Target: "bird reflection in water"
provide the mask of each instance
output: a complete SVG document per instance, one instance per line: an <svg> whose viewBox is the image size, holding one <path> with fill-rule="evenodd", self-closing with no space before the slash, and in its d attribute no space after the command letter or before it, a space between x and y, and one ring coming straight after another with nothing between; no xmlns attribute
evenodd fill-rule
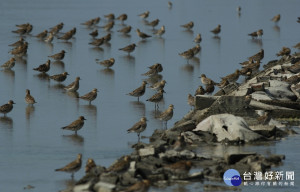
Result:
<svg viewBox="0 0 300 192"><path fill-rule="evenodd" d="M56 89L60 90L59 89L63 90L65 87L65 85L64 84L58 83L59 84L52 85L51 88Z"/></svg>
<svg viewBox="0 0 300 192"><path fill-rule="evenodd" d="M22 65L27 65L27 58L19 57L15 57L17 63L24 64Z"/></svg>
<svg viewBox="0 0 300 192"><path fill-rule="evenodd" d="M70 97L78 99L79 98L79 94L76 90L75 92L73 91L67 91L68 96L70 96Z"/></svg>
<svg viewBox="0 0 300 192"><path fill-rule="evenodd" d="M65 191L65 192L69 191L73 191L73 187L74 188L77 181L73 178L71 179L61 181L60 180L58 185L60 186L64 185L62 186L65 186L65 189L59 191Z"/></svg>
<svg viewBox="0 0 300 192"><path fill-rule="evenodd" d="M261 49L263 45L262 39L251 39L250 41L253 43L257 44Z"/></svg>
<svg viewBox="0 0 300 192"><path fill-rule="evenodd" d="M59 60L52 62L52 65L55 65L63 69L65 68L65 63L62 61L57 61Z"/></svg>
<svg viewBox="0 0 300 192"><path fill-rule="evenodd" d="M92 120L93 118L96 124L97 120L97 106L95 105L90 104L92 105L80 105L80 109L81 107L87 115L88 114L89 117L92 117Z"/></svg>
<svg viewBox="0 0 300 192"><path fill-rule="evenodd" d="M70 141L76 145L82 146L84 142L84 138L78 134L74 134L70 135L63 135L63 138L65 138Z"/></svg>
<svg viewBox="0 0 300 192"><path fill-rule="evenodd" d="M145 110L146 112L145 107L145 106L144 102L138 101L132 101L131 100L130 105L133 106L135 112L138 112L138 114L142 114L142 116L145 116Z"/></svg>
<svg viewBox="0 0 300 192"><path fill-rule="evenodd" d="M194 70L194 66L190 64L184 64L186 65L182 66L182 70L186 71L187 72L192 73Z"/></svg>
<svg viewBox="0 0 300 192"><path fill-rule="evenodd" d="M8 79L11 81L11 84L14 84L15 80L15 71L10 69L5 69L7 70L3 70L1 71L7 78Z"/></svg>
<svg viewBox="0 0 300 192"><path fill-rule="evenodd" d="M26 112L25 110L26 114L26 119L29 120L33 114L35 110L35 106L31 105L28 105L26 108Z"/></svg>
<svg viewBox="0 0 300 192"><path fill-rule="evenodd" d="M158 82L162 80L163 76L160 74L156 74L146 79L143 80L146 80L149 85L151 86Z"/></svg>
<svg viewBox="0 0 300 192"><path fill-rule="evenodd" d="M193 57L191 60L198 65L200 64L200 58L198 57Z"/></svg>
<svg viewBox="0 0 300 192"><path fill-rule="evenodd" d="M40 80L44 80L49 81L49 75L46 73L40 73L33 76L35 76L36 77L40 79Z"/></svg>
<svg viewBox="0 0 300 192"><path fill-rule="evenodd" d="M131 55L125 55L120 58L124 59L127 63L135 64L135 57Z"/></svg>
<svg viewBox="0 0 300 192"><path fill-rule="evenodd" d="M100 73L111 76L113 77L115 73L115 71L113 69L109 68L104 68L106 69L102 69L101 68Z"/></svg>
<svg viewBox="0 0 300 192"><path fill-rule="evenodd" d="M1 126L0 127L5 127L10 129L13 128L13 120L9 117L5 116L1 116L0 119L0 124Z"/></svg>

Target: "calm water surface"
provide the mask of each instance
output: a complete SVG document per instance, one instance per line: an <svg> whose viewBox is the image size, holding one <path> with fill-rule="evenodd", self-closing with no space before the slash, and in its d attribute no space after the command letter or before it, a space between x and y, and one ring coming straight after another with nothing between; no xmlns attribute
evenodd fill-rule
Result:
<svg viewBox="0 0 300 192"><path fill-rule="evenodd" d="M299 26L296 22L299 12L300 0L255 0L249 1L227 0L174 0L172 9L168 8L167 1L123 0L79 1L55 0L51 1L29 0L1 0L0 5L0 62L4 64L10 57L8 45L18 40L18 36L10 32L15 29L15 25L29 22L35 25L31 34L35 35L61 22L65 22L63 33L76 26L77 30L75 37L67 44L55 38L52 44L47 44L27 35L26 39L29 43L28 56L18 60L12 71L0 71L0 105L12 99L17 103L6 118L0 117L0 191L20 191L29 184L37 187L32 191L56 191L64 189L71 183L69 174L53 172L55 169L64 165L75 158L77 153L82 153L84 165L88 157L94 158L97 164L108 166L117 158L132 151L130 146L137 141L137 135L125 132L142 116L149 118L147 130L141 134L149 137L154 130L163 128L162 122L155 118L154 105L145 101L156 92L149 89L139 102L125 94L139 86L145 77L140 74L147 72L147 67L159 61L163 66L162 78L167 81L165 99L160 105L160 111L165 110L169 104L175 104L174 118L168 122L169 127L191 109L187 104L187 93L193 93L200 84L199 76L204 73L215 81L239 68L238 63L262 49L266 49L263 64L276 58L275 54L284 46L290 47L299 42ZM77 76L81 76L79 95L82 95L96 88L100 91L98 97L91 105L67 93L54 82L41 77L33 68L47 61L47 56L61 51L63 49L67 52L63 62L53 63L48 74L52 75L66 71L70 74L64 84L70 84ZM126 12L129 18L125 23L134 27L129 37L125 37L115 31L123 27L118 20L112 31L112 41L97 50L87 44L91 41L89 34L92 30L79 24L85 21L98 16L102 18L98 26L105 25L103 15L109 13L121 14ZM256 146L237 148L230 148L225 150L253 151L286 154L286 159L283 166L277 169L296 171L296 187L300 184L298 179L300 170L297 165L300 155L295 147L299 142L299 135L269 146ZM140 41L136 34L135 29L151 34L153 29L145 24L137 15L147 10L151 11L149 21L160 18L160 25L166 25L166 32L162 38L153 37L145 41ZM201 53L189 64L177 54L194 46L193 40L197 33L202 33ZM71 132L59 129L76 119L81 115L85 116L87 121L77 137ZM187 191L202 190L203 185L198 183L188 186L171 186L168 191ZM117 60L110 71L95 63L95 59L103 60L113 57ZM33 107L29 107L24 101L26 88L30 89L37 102ZM117 49L136 42L137 47L130 57ZM246 35L261 28L265 31L262 40L253 40ZM214 38L210 31L219 24L223 25L219 40ZM192 20L195 24L193 31L186 31L178 26ZM282 18L278 25L274 25L270 19L279 12ZM75 174L75 179L79 179L85 173L83 169ZM236 11L237 6L242 6L242 12L239 17ZM299 187L283 189L287 191L296 191ZM204 148L203 153L211 153L211 148ZM219 155L220 146L212 149ZM107 33L99 28L100 37ZM239 82L244 80L240 77Z"/></svg>

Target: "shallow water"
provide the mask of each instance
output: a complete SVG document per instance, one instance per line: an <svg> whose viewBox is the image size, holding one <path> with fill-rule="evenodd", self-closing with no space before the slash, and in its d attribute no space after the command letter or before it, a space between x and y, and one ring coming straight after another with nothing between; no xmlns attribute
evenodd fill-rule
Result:
<svg viewBox="0 0 300 192"><path fill-rule="evenodd" d="M215 81L239 68L238 63L262 49L266 49L263 64L276 58L275 54L284 46L290 47L299 42L299 26L296 22L300 1L260 0L245 1L229 0L205 0L173 1L173 8L169 9L166 1L129 0L125 1L95 0L84 1L76 0L72 1L62 0L45 1L35 0L2 0L0 4L0 59L1 65L11 57L7 52L11 49L7 45L19 40L18 36L9 31L16 30L14 25L29 22L35 25L31 34L36 34L61 22L65 22L63 33L76 26L77 30L75 37L68 44L56 39L50 45L29 36L25 38L29 42L28 57L18 61L12 71L0 71L0 105L12 99L17 103L6 118L0 118L0 181L1 191L19 191L29 184L36 187L33 191L56 191L67 188L70 183L70 174L53 172L55 169L64 165L75 158L77 153L83 153L83 164L90 157L94 158L97 164L108 166L117 158L132 151L130 145L137 141L136 134L127 134L126 130L144 115L149 119L147 129L141 135L150 136L155 129L162 129L163 123L155 118L154 105L145 101L156 92L148 89L138 103L136 98L124 95L140 85L148 66L158 62L163 65L164 70L161 74L166 81L164 102L160 104L160 111L165 110L170 103L175 105L174 117L168 123L168 128L190 110L187 101L187 93L193 93L200 84L199 75L204 73ZM52 75L66 71L70 74L64 84L70 84L77 76L81 76L79 95L82 95L97 87L99 91L98 98L90 105L86 102L75 98L61 89L57 84L42 77L31 69L47 61L47 56L61 51L63 48L67 52L63 62L53 63L48 74ZM123 26L117 20L112 32L112 41L97 50L87 44L92 40L88 34L91 30L79 24L100 15L101 19L99 26L105 25L103 15L109 13L127 13L129 18L125 23L131 25L133 29L129 37L124 37L115 31ZM300 154L289 147L297 145L300 137L296 136L270 146L246 147L240 150L278 153L287 155L282 169L295 169L297 177L300 170L297 164ZM151 34L153 30L136 15L147 10L151 11L148 21L160 18L160 25L166 25L166 32L162 38L153 37L145 41L140 41L136 34L135 29ZM194 46L193 40L197 33L202 33L201 53L189 64L177 54ZM85 116L87 121L77 137L72 132L61 130L61 126L66 126L81 115ZM103 60L113 57L117 60L110 71L95 63L95 59ZM38 103L29 108L24 101L25 91L28 87ZM138 46L130 57L117 49L134 42ZM246 35L261 28L265 31L262 40L253 40ZM219 40L214 38L210 31L219 24L223 25ZM178 25L188 23L192 19L195 24L193 31L185 31ZM278 25L274 25L270 19L279 12L282 18ZM202 189L202 184L193 186L179 186L185 190ZM75 174L75 179L79 179L85 173L83 169ZM242 11L240 17L236 11L236 6L242 6ZM99 28L100 36L105 36L106 32ZM288 188L287 192L295 189ZM240 77L239 82L244 80Z"/></svg>

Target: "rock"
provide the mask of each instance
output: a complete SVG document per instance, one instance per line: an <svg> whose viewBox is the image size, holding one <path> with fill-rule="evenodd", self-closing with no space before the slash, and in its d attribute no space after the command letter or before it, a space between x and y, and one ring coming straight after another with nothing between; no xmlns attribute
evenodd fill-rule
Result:
<svg viewBox="0 0 300 192"><path fill-rule="evenodd" d="M199 110L207 108L211 106L219 97L220 96L216 96L200 95L196 95L195 102L195 109Z"/></svg>
<svg viewBox="0 0 300 192"><path fill-rule="evenodd" d="M287 83L282 81L274 80L270 80L270 87L266 88L265 87L265 92L275 98L281 100L290 100L294 101L298 98L297 97L290 89L290 85Z"/></svg>
<svg viewBox="0 0 300 192"><path fill-rule="evenodd" d="M230 154L226 153L224 157L226 163L229 164L234 164L238 162L242 159L248 156L252 155L256 155L256 153L238 153Z"/></svg>
<svg viewBox="0 0 300 192"><path fill-rule="evenodd" d="M271 168L267 166L263 163L259 161L257 162L252 162L248 164L251 166L251 172L254 172L259 171L264 173L268 168Z"/></svg>
<svg viewBox="0 0 300 192"><path fill-rule="evenodd" d="M186 142L189 143L197 143L202 142L205 140L198 135L193 132L189 131L185 132L183 132L182 135L183 135Z"/></svg>
<svg viewBox="0 0 300 192"><path fill-rule="evenodd" d="M263 83L257 83L255 84L251 84L252 93L253 92L260 91L264 91L265 89L265 84Z"/></svg>
<svg viewBox="0 0 300 192"><path fill-rule="evenodd" d="M281 164L282 160L286 159L285 158L285 155L271 155L268 157L266 157L266 161L272 164L273 165L277 165Z"/></svg>
<svg viewBox="0 0 300 192"><path fill-rule="evenodd" d="M276 126L270 125L257 125L255 126L250 126L250 129L259 134L264 136L265 137L270 138L268 137L276 136L276 130L277 130Z"/></svg>
<svg viewBox="0 0 300 192"><path fill-rule="evenodd" d="M182 132L189 131L193 130L196 126L195 122L193 120L189 120L187 121L180 123L182 124L177 124L171 129L169 130Z"/></svg>
<svg viewBox="0 0 300 192"><path fill-rule="evenodd" d="M104 183L107 183L115 185L117 183L118 179L118 175L115 173L109 172L107 173L102 173L100 176L100 181Z"/></svg>
<svg viewBox="0 0 300 192"><path fill-rule="evenodd" d="M75 192L89 191L90 187L91 187L91 183L85 183L87 184L83 184L77 185L75 186L72 191Z"/></svg>
<svg viewBox="0 0 300 192"><path fill-rule="evenodd" d="M262 91L257 91L251 94L252 98L253 99L258 101L263 100L270 100L274 99L273 97Z"/></svg>
<svg viewBox="0 0 300 192"><path fill-rule="evenodd" d="M196 126L198 127L192 131L204 131L209 132L216 135L219 142L227 138L230 141L239 139L248 142L264 138L262 136L250 130L247 124L243 118L239 117L229 114L220 114L218 115L213 115L204 120Z"/></svg>
<svg viewBox="0 0 300 192"><path fill-rule="evenodd" d="M154 155L155 153L155 149L152 147L147 147L145 148L139 149L139 154L141 157L146 156Z"/></svg>
<svg viewBox="0 0 300 192"><path fill-rule="evenodd" d="M225 186L217 185L205 184L204 187L204 191L236 191L241 190L237 187L233 187Z"/></svg>
<svg viewBox="0 0 300 192"><path fill-rule="evenodd" d="M97 192L113 192L116 187L116 185L110 183L106 183L101 181L99 182L96 184L95 183L94 190Z"/></svg>
<svg viewBox="0 0 300 192"><path fill-rule="evenodd" d="M184 150L179 152L179 151L172 150L168 150L164 153L160 153L159 156L159 158L166 160L164 159L183 159L187 160L188 159L192 159L196 157L196 154L193 152L189 150Z"/></svg>
<svg viewBox="0 0 300 192"><path fill-rule="evenodd" d="M200 180L204 179L204 175L203 172L196 172L194 173L193 173L189 175L188 176L188 180L197 180L202 179Z"/></svg>

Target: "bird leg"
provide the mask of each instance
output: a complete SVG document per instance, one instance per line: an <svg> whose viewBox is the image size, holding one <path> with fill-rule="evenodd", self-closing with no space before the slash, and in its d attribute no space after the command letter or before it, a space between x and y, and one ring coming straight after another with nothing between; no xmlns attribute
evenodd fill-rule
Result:
<svg viewBox="0 0 300 192"><path fill-rule="evenodd" d="M138 135L138 144L140 141L140 133L136 134Z"/></svg>

